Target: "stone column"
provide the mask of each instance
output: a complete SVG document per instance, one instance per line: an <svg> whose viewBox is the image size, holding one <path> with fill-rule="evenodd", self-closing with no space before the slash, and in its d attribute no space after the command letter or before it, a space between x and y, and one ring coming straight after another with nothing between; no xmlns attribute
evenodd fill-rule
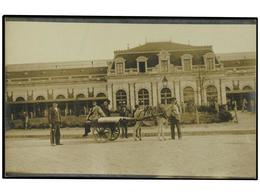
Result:
<svg viewBox="0 0 260 195"><path fill-rule="evenodd" d="M153 104L152 106L157 106L158 102L158 100L157 93L158 95L157 83L156 82L152 82L152 96L153 102L152 100Z"/></svg>
<svg viewBox="0 0 260 195"><path fill-rule="evenodd" d="M181 81L177 81L176 83L175 81L175 89L176 99L178 103L179 104L180 104L182 100L181 95Z"/></svg>
<svg viewBox="0 0 260 195"><path fill-rule="evenodd" d="M197 105L201 105L202 100L200 86L199 87L199 82L197 79L196 84L196 91L195 91L197 99L196 103Z"/></svg>
<svg viewBox="0 0 260 195"><path fill-rule="evenodd" d="M135 98L134 83L129 83L129 97L130 101L129 104L133 110L133 108L134 108L136 104L135 99Z"/></svg>
<svg viewBox="0 0 260 195"><path fill-rule="evenodd" d="M221 103L222 105L227 103L226 100L226 92L225 85L224 85L222 80L220 78L220 84L221 98L222 102Z"/></svg>
<svg viewBox="0 0 260 195"><path fill-rule="evenodd" d="M113 97L112 88L112 84L108 84L107 87L107 94L108 98L111 102L109 105L109 109L113 110L114 109L113 104L114 106Z"/></svg>
<svg viewBox="0 0 260 195"><path fill-rule="evenodd" d="M208 105L207 98L207 92L206 94L207 89L204 87L203 86L202 93L202 101L203 105Z"/></svg>
<svg viewBox="0 0 260 195"><path fill-rule="evenodd" d="M221 91L220 87L221 87L219 83L215 83L217 84L215 85L217 89L217 94L218 92L217 97L217 101L220 106L222 104L221 97Z"/></svg>

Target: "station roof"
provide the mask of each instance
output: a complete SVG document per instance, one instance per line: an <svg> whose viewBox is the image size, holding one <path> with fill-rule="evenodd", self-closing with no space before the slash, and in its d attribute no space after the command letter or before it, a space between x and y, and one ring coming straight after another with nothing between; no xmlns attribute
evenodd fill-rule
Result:
<svg viewBox="0 0 260 195"><path fill-rule="evenodd" d="M43 77L64 76L86 75L106 75L107 73L107 67L89 67L87 68L79 68L61 69L43 70L22 71L18 71L7 72L6 74L7 78L13 78L11 79L20 78L24 78Z"/></svg>
<svg viewBox="0 0 260 195"><path fill-rule="evenodd" d="M115 51L115 54L125 52L129 53L130 52L143 52L158 51L165 50L169 51L174 50L184 50L199 49L203 48L212 49L212 47L210 46L195 46L187 44L184 44L172 42L149 42L142 45L132 48L126 49L128 50L119 50Z"/></svg>
<svg viewBox="0 0 260 195"><path fill-rule="evenodd" d="M158 64L159 64L159 59L158 55L160 51L164 50L169 52L170 56L170 63L179 66L181 65L181 56L185 54L191 54L192 56L193 64L204 64L204 60L203 57L206 53L213 52L212 47L213 46L194 46L190 45L171 42L150 42L143 45L129 49L125 50L119 50L115 51L115 57L113 58L121 57L125 59L126 60L125 62L126 68L135 68L137 67L137 63L136 59L140 56L144 56L144 57L148 58L147 64L148 68L153 67ZM114 64L113 62L112 68L114 68Z"/></svg>

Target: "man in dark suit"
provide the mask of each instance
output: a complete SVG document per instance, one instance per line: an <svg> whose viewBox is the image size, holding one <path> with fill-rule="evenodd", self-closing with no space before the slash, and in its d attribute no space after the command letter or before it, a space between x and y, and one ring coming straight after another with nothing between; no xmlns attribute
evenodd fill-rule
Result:
<svg viewBox="0 0 260 195"><path fill-rule="evenodd" d="M48 117L50 126L51 126L51 131L50 135L51 145L54 146L55 144L58 145L63 145L60 142L60 133L61 117L60 110L58 109L58 105L57 103L53 103L53 107L50 109Z"/></svg>
<svg viewBox="0 0 260 195"><path fill-rule="evenodd" d="M121 123L122 134L122 138L128 138L128 132L127 123L124 119ZM129 115L129 111L128 111L126 106L124 106L126 105L122 106L119 112L119 116L126 117L130 116Z"/></svg>

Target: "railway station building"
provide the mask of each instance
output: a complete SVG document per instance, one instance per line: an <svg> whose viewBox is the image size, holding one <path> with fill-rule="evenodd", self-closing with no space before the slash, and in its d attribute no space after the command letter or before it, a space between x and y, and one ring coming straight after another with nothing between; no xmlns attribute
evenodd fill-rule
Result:
<svg viewBox="0 0 260 195"><path fill-rule="evenodd" d="M236 100L239 109L244 98L249 102L255 102L256 84L256 54L251 52L220 54L215 53L212 46L195 46L170 42L149 42L137 47L114 51L114 58L105 60L83 61L48 63L18 64L10 64L6 65L5 78L6 86L5 91L6 115L13 119L18 118L23 111L28 112L30 117L43 117L47 115L47 111L54 101L58 103L63 115L86 115L93 101L101 103L106 99L110 100L110 109L115 112L120 106L125 105L131 108L140 103L146 105L155 106L159 104L169 104L170 97L176 97L179 104L208 105L215 103L221 105L225 105L230 101Z"/></svg>

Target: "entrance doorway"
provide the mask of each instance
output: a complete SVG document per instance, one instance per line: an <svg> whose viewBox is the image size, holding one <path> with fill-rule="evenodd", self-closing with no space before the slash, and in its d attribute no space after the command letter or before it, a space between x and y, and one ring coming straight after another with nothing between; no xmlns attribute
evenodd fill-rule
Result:
<svg viewBox="0 0 260 195"><path fill-rule="evenodd" d="M243 101L244 101L246 106L246 110L251 111L253 112L255 109L255 92L251 92L235 91L230 91L226 93L227 101L227 102L229 109L234 109L234 103L236 100L237 108L238 110L242 110L243 105Z"/></svg>

